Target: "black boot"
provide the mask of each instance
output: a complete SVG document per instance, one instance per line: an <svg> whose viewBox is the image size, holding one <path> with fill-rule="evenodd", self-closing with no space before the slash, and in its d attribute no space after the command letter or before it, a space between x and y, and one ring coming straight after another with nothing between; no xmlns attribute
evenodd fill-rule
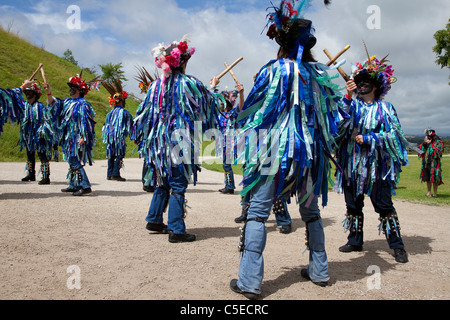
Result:
<svg viewBox="0 0 450 320"><path fill-rule="evenodd" d="M246 221L247 219L247 214L249 206L249 203L243 203L242 205L242 209L241 216L238 217L233 220L237 223L242 223Z"/></svg>
<svg viewBox="0 0 450 320"><path fill-rule="evenodd" d="M27 172L27 176L22 179L23 182L34 181L36 181L35 161L34 158L34 152L30 152L27 148L27 160L25 169Z"/></svg>
<svg viewBox="0 0 450 320"><path fill-rule="evenodd" d="M39 181L38 185L46 185L50 184L50 177L49 179L50 174L50 170L49 163L44 163L42 164L41 165L41 169L42 177L43 177L41 181Z"/></svg>
<svg viewBox="0 0 450 320"><path fill-rule="evenodd" d="M44 178L40 181L37 183L40 185L49 185L50 183L50 179L51 178L47 177L45 178Z"/></svg>
<svg viewBox="0 0 450 320"><path fill-rule="evenodd" d="M22 179L23 182L34 181L36 181L35 172L28 172L28 175Z"/></svg>
<svg viewBox="0 0 450 320"><path fill-rule="evenodd" d="M174 234L173 232L169 232L169 242L174 243L188 242L192 242L196 240L196 236L192 234L184 233L186 234Z"/></svg>
<svg viewBox="0 0 450 320"><path fill-rule="evenodd" d="M404 249L398 248L399 249L394 249L394 256L396 261L400 263L407 263L409 261L408 258L406 251Z"/></svg>

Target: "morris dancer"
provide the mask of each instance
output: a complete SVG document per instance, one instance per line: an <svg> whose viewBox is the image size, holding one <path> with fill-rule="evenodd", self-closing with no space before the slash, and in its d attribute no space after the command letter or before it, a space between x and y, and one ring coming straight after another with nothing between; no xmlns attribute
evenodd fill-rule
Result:
<svg viewBox="0 0 450 320"><path fill-rule="evenodd" d="M399 218L392 202L392 194L395 194L395 187L400 178L401 167L408 164L408 158L406 146L408 143L405 138L394 106L383 99L391 88L391 83L395 81L392 66L386 64L385 58L380 61L368 55L368 59L364 64L358 63L353 69L353 79L347 82L347 93L343 99L344 106L351 118L342 122L341 128L343 137L336 154L340 169L336 171L336 188L338 192L344 192L347 210L344 228L349 231L348 243L338 249L342 252L363 251L363 231L364 217L363 210L365 194L369 196L380 221L379 230L384 232L390 248L394 250L394 255L397 262L406 263L408 260L400 232Z"/></svg>
<svg viewBox="0 0 450 320"><path fill-rule="evenodd" d="M62 149L64 160L69 162L69 171L67 176L69 184L68 188L62 189L61 192L69 192L76 196L81 196L92 192L91 185L84 168L86 164L92 165L93 161L93 148L95 144L95 111L89 102L84 99L90 89L89 85L81 79L80 74L70 78L68 84L70 91L70 98L62 99L54 98L50 92L50 87L48 84L49 102L59 115L60 131L61 132L60 143Z"/></svg>
<svg viewBox="0 0 450 320"><path fill-rule="evenodd" d="M280 47L277 59L271 61L263 67L256 77L254 86L246 100L238 120L244 123L241 141L246 144L242 155L244 166L243 196L249 195L250 204L246 224L243 228L240 246L242 253L239 269L239 278L231 280L230 289L251 299L259 298L264 273L263 252L265 247L267 232L265 225L274 204L280 199L289 199L291 195L298 194L302 219L306 224L309 253L309 267L301 271L302 276L321 286L327 285L329 280L327 255L325 251L324 234L317 197L322 194L322 206L327 204L329 161L333 147L333 134L337 133L337 124L339 120L338 104L340 99L333 90L339 87L331 83L325 65L316 63L311 54L311 48L316 44L311 21L302 18L303 10L310 1L282 1L279 8L274 8L275 12L270 14L268 37L275 38ZM259 136L253 140L252 136Z"/></svg>
<svg viewBox="0 0 450 320"><path fill-rule="evenodd" d="M234 163L236 155L236 134L237 132L236 119L243 106L244 98L244 88L242 84L238 84L235 91L224 91L220 93L225 97L226 104L220 113L219 120L219 126L222 134L220 138L215 141L220 144L216 149L220 152L222 149L222 159L225 178L225 187L218 191L224 194L234 194L235 186L234 173L232 167L232 163ZM236 107L236 100L239 95L239 101Z"/></svg>
<svg viewBox="0 0 450 320"><path fill-rule="evenodd" d="M107 180L125 181L127 180L120 175L120 170L123 166L123 160L125 156L127 147L126 140L130 133L133 122L133 117L128 110L125 109L126 100L128 96L128 93L122 89L122 85L120 79L115 79L103 82L103 85L111 95L110 98L110 105L114 108L106 115L105 123L102 129L102 136L104 144L105 142L108 161Z"/></svg>
<svg viewBox="0 0 450 320"><path fill-rule="evenodd" d="M151 181L151 186L156 187L146 219L148 230L160 233L169 233L169 242L190 242L196 239L195 235L187 233L184 220L186 212L186 206L185 193L189 182L196 184L198 166L195 152L201 149L201 136L196 137L195 133L202 135L202 130L196 130L195 126L201 126L204 131L217 126L221 95L210 92L197 78L185 74L187 63L196 50L188 47L188 39L184 38L181 42L173 42L168 46L160 45L152 50L157 68L162 68L162 76L150 85L147 96L139 108L140 112L134 119L134 125L136 129L133 138L138 145L140 154L148 163L151 169L147 181ZM163 214L168 206L168 225L163 224ZM211 80L213 86L218 85L218 78Z"/></svg>
<svg viewBox="0 0 450 320"><path fill-rule="evenodd" d="M46 185L50 184L50 162L53 144L56 140L55 129L52 124L49 108L39 101L40 97L42 96L42 92L38 85L34 81L26 80L19 88L7 90L2 89L0 93L3 101L10 101L10 103L4 105L17 105L20 116L16 119L20 124L20 150L26 149L27 153L27 162L26 166L27 176L21 180L25 182L30 181L36 181L35 160L36 151L41 162L40 170L42 174L42 178L38 184L41 185ZM14 107L10 107L9 110L14 110ZM26 101L22 96L26 95Z"/></svg>

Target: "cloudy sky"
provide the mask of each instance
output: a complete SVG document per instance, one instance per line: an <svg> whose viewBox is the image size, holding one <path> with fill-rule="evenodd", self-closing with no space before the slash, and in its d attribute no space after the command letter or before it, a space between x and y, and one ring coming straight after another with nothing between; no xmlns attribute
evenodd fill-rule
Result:
<svg viewBox="0 0 450 320"><path fill-rule="evenodd" d="M160 43L168 44L188 34L196 51L187 68L187 73L195 76L207 85L213 76L223 72L225 62L231 63L241 56L245 59L234 68L234 73L244 85L247 93L251 90L253 76L263 65L276 56L277 45L265 35L267 8L271 6L270 0L120 0L102 1L98 0L62 1L40 0L2 0L0 4L0 24L32 43L61 57L68 48L81 66L98 69L98 64L122 62L128 81L124 88L143 98L134 79L136 65L143 66L152 73L155 69L150 50ZM437 30L444 29L449 20L450 4L448 0L421 1L417 0L334 0L330 7L325 8L320 0L316 0L304 17L313 21L318 41L314 51L317 60L326 64L328 60L323 52L326 47L332 54L338 52L348 44L352 48L341 57L347 61L343 68L350 74L351 63L360 62L366 58L363 41L367 44L370 54L381 58L388 54L398 80L386 98L395 106L405 132L409 134L421 134L427 127L433 127L440 135L450 135L450 102L449 69L442 69L435 64L436 55L431 51L435 43L433 36ZM235 85L231 76L227 75L221 81L221 89L231 88ZM339 78L338 83L344 86L344 82ZM279 0L271 0L278 5Z"/></svg>

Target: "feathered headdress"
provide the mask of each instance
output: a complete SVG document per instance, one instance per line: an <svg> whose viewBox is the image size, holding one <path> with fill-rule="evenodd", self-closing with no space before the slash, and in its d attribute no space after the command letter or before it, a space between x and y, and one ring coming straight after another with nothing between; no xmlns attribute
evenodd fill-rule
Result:
<svg viewBox="0 0 450 320"><path fill-rule="evenodd" d="M298 49L301 45L304 48L311 49L316 43L316 39L313 34L312 22L302 18L305 12L311 4L311 0L282 0L279 7L272 6L273 12L267 15L269 21L267 24L268 29L267 36L271 39L275 39L279 45L289 52L291 52L290 58L295 58L299 53ZM325 0L323 4L328 5L332 2L330 0Z"/></svg>
<svg viewBox="0 0 450 320"><path fill-rule="evenodd" d="M156 80L159 76L157 72L156 72L153 77L144 67L136 66L137 71L138 73L136 77L135 75L135 79L139 82L139 88L141 89L141 93L147 93L149 87L152 82Z"/></svg>
<svg viewBox="0 0 450 320"><path fill-rule="evenodd" d="M375 56L370 57L366 44L364 42L364 45L368 59L363 63L356 63L356 65L352 65L352 74L353 78L357 83L358 78L362 78L364 75L368 75L373 81L375 81L380 88L381 91L380 98L383 98L388 92L391 88L391 84L395 83L398 80L393 76L394 70L391 65L385 63L390 61L386 58L390 55L386 55L380 62Z"/></svg>
<svg viewBox="0 0 450 320"><path fill-rule="evenodd" d="M188 44L190 41L185 35L180 42L175 41L170 44L167 48L164 44L160 44L152 50L152 54L154 57L156 66L162 70L164 76L169 76L174 69L178 69L190 59L195 52L195 48L191 47L189 48Z"/></svg>
<svg viewBox="0 0 450 320"><path fill-rule="evenodd" d="M124 100L128 98L128 94L127 92L123 90L122 84L120 79L116 78L112 78L111 80L105 81L104 80L103 85L105 88L110 94L110 105L113 106L117 105L121 100Z"/></svg>

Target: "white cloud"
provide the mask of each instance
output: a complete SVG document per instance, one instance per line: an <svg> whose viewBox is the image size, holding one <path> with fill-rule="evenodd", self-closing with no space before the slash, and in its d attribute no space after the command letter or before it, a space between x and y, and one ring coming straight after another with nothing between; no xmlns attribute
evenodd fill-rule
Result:
<svg viewBox="0 0 450 320"><path fill-rule="evenodd" d="M154 0L145 2L138 0L113 0L106 3L98 0L80 0L77 4L82 10L82 31L67 31L65 23L68 16L65 12L67 4L46 0L37 2L35 7L25 15L14 7L14 2L0 7L0 21L14 21L14 27L21 35L59 56L70 47L75 57L83 66L91 67L101 63L122 62L129 81L126 85L127 90L138 93L137 83L133 79L135 75L135 65L143 65L151 72L155 69L150 50L160 42L168 44L188 33L197 51L189 63L187 72L197 77L206 84L224 69L224 61L231 63L241 55L245 58L234 70L249 94L254 75L263 65L276 56L277 44L261 33L266 24L266 8L272 5L270 1L226 0L215 1L205 0L188 2L196 9L189 9L186 2L180 7L175 0ZM435 55L432 51L434 32L445 27L450 7L448 0L436 0L429 2L414 0L357 0L339 0L325 10L321 1L313 2L314 6L305 17L313 20L318 41L313 53L320 62L328 60L322 51L325 47L332 53L339 52L347 43L352 47L343 57L348 61L344 68L350 74L350 64L364 60L365 53L362 41L366 42L371 54L381 57L389 53L389 60L393 64L398 81L393 87L386 99L392 102L396 108L405 131L423 132L423 127L433 126L439 131L446 130L450 121L449 102L448 69L441 69L434 63ZM379 6L381 15L381 30L369 30L366 24L368 17L367 8L375 3ZM221 88L234 86L234 80L227 74L222 80Z"/></svg>

